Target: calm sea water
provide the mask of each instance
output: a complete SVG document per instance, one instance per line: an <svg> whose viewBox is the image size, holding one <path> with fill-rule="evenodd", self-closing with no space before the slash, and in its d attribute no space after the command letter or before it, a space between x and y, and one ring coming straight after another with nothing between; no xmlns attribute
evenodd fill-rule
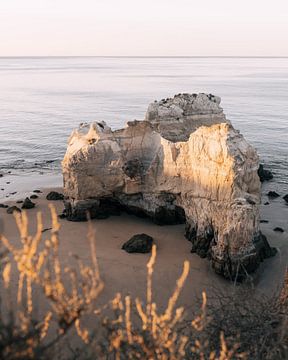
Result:
<svg viewBox="0 0 288 360"><path fill-rule="evenodd" d="M143 118L149 102L183 92L205 92L219 95L222 99L222 106L227 116L232 122L257 149L263 162L275 173L275 180L284 187L288 188L288 58L138 58L72 57L70 58L0 58L0 171L47 172L60 172L60 162L65 152L67 139L73 128L78 127L79 123L97 120L104 120L113 128L122 127L126 121Z"/></svg>

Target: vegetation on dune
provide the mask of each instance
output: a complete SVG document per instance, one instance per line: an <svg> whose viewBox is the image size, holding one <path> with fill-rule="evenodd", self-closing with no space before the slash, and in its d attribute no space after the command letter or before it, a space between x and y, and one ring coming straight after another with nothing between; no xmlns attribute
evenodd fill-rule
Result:
<svg viewBox="0 0 288 360"><path fill-rule="evenodd" d="M231 359L288 359L288 272L280 292L269 298L250 296L241 289L232 294L221 293L215 289L213 297L207 301L206 293L202 294L201 304L197 312L177 306L177 301L189 272L189 262L184 262L182 273L176 283L175 289L168 301L166 309L159 311L156 304L153 300L152 281L154 266L156 259L156 246L152 247L152 254L147 266L147 288L145 301L118 294L107 304L98 308L97 301L104 285L99 273L95 247L95 234L90 223L88 235L91 251L91 265L84 264L76 255L74 259L76 266L64 266L59 256L59 224L55 210L51 205L52 229L48 238L43 239L42 215L38 214L36 235L30 236L28 228L28 219L26 213L14 213L21 240L17 248L6 236L1 235L0 258L1 286L0 301L0 359L91 359L172 359L226 360ZM95 324L92 329L85 322L86 315Z"/></svg>

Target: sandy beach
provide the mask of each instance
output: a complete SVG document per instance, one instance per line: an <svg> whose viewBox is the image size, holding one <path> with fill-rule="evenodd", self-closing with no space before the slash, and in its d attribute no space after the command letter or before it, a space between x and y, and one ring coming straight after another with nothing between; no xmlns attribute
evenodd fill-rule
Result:
<svg viewBox="0 0 288 360"><path fill-rule="evenodd" d="M154 275L154 298L159 306L165 306L168 299L175 286L175 282L181 273L184 260L190 260L190 272L179 301L181 305L191 306L196 296L200 296L203 289L209 294L214 288L232 290L234 284L216 275L210 266L208 261L190 253L191 245L184 236L184 225L164 226L155 225L149 219L142 219L124 213L120 216L113 216L104 220L93 220L92 224L96 231L96 246L101 276L105 284L105 288L99 299L99 304L103 304L114 297L117 292L144 298L146 289L146 264L149 258L149 254L129 254L121 249L122 244L135 234L140 233L145 233L153 237L157 246L157 260ZM268 239L271 245L279 250L276 256L264 262L253 276L253 282L256 292L260 291L268 295L273 293L281 282L287 264L288 246L288 208L282 197L274 200L269 200L269 205L261 205L261 219L269 221L261 224L261 229ZM88 227L86 222L70 222L64 219L59 219L61 225L60 234L60 257L64 265L70 262L70 255L76 254L87 264L90 260L90 253L89 246L86 236ZM34 232L36 228L36 213L40 211L43 216L44 228L50 228L50 213L46 194L53 189L44 188L38 199L32 200L37 204L34 209L27 210L29 218L31 231ZM13 215L7 214L6 209L1 207L0 216L4 224L4 234L15 245L19 242L19 238ZM30 194L18 192L14 196L13 200L8 198L7 205L17 205L16 200L23 199ZM62 214L63 206L62 201L52 201L58 214ZM264 184L262 191L264 194L274 187L272 183ZM283 233L272 231L277 226L283 228ZM43 241L49 234L49 230L43 233ZM267 201L266 196L262 195L262 204ZM60 193L62 188L52 188Z"/></svg>

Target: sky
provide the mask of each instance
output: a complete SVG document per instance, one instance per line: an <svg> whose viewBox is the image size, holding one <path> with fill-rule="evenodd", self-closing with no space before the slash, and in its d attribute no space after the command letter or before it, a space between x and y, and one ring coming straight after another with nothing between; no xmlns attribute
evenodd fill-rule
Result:
<svg viewBox="0 0 288 360"><path fill-rule="evenodd" d="M0 0L0 56L288 56L288 0L283 0L177 0L14 0Z"/></svg>

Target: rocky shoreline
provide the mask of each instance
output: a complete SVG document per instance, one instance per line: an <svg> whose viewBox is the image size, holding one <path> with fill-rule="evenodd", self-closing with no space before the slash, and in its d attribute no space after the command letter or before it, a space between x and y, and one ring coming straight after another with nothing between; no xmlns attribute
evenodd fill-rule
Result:
<svg viewBox="0 0 288 360"><path fill-rule="evenodd" d="M149 218L157 225L168 225L185 224L185 236L192 244L191 252L209 260L214 271L228 279L241 281L257 269L263 260L276 254L276 249L270 246L266 237L260 229L260 224L268 224L268 220L259 217L260 196L260 182L273 180L273 174L261 164L255 151L245 140L226 118L220 105L220 98L212 95L198 94L180 94L171 99L165 99L150 105L144 121L129 122L126 128L113 131L103 122L93 124L90 128L83 126L71 135L66 155L63 162L64 194L53 191L45 196L48 201L63 200L65 208L60 218L78 222L87 220L87 211L90 218L105 219L111 216L119 216L124 212L140 217ZM6 210L8 214L37 206L37 200L40 190L36 190L31 194L13 204L0 203L0 207ZM267 194L268 200L263 204L267 207L273 199L282 198L288 205L288 196L271 190ZM280 226L274 226L273 231L280 234L286 231ZM6 174L1 173L1 182L5 181Z"/></svg>

